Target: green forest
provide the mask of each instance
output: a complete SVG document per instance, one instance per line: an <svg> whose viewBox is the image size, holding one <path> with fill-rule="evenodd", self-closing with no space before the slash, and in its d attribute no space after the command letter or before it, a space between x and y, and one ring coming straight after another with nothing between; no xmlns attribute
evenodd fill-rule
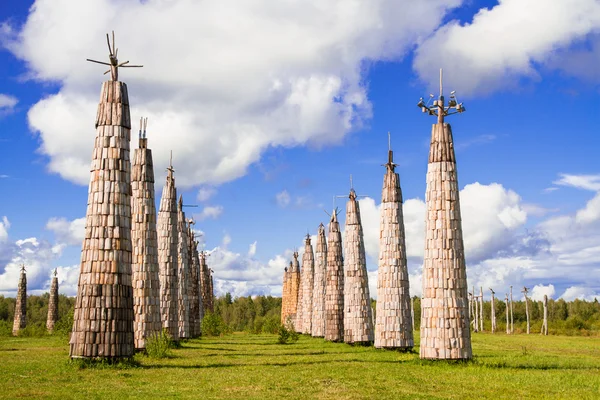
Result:
<svg viewBox="0 0 600 400"><path fill-rule="evenodd" d="M203 323L205 335L218 335L231 332L268 333L277 333L280 325L281 297L261 296L233 297L229 293L214 299L214 314L207 315ZM549 334L593 336L600 335L600 304L597 299L593 301L574 300L569 302L561 300L548 300L548 316ZM46 293L42 295L32 295L27 297L27 327L21 334L25 336L37 336L46 334L45 326L47 315L49 295ZM56 334L68 335L71 329L74 297L59 295L59 320L56 326ZM12 335L12 327L14 316L15 298L0 296L0 336ZM543 303L529 300L531 333L540 333L543 315ZM526 314L524 301L514 301L513 312L515 334L526 331ZM497 331L503 333L506 329L506 305L503 301L495 300ZM489 331L491 327L490 315L491 311L491 302L487 300L484 304L484 331ZM414 297L415 330L420 328L420 298ZM373 309L376 310L376 301L372 300Z"/></svg>

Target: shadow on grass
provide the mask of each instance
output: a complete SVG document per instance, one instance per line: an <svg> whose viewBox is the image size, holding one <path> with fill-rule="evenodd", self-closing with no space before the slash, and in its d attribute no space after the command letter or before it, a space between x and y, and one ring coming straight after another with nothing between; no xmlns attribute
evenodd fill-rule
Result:
<svg viewBox="0 0 600 400"><path fill-rule="evenodd" d="M315 365L332 364L355 363L367 364L371 363L394 364L406 363L408 361L396 361L388 360L374 361L359 359L350 359L346 360L331 360L313 361L293 362L271 363L213 363L201 365L200 364L192 365L163 364L147 365L142 365L141 368L145 369L195 369L226 368L235 367L272 367L270 366L279 367L287 367L295 365Z"/></svg>

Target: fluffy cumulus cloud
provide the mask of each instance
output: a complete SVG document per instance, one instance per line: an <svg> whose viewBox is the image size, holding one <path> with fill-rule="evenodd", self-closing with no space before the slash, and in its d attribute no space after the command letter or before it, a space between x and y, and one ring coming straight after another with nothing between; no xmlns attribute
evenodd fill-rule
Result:
<svg viewBox="0 0 600 400"><path fill-rule="evenodd" d="M218 246L208 252L207 264L214 271L215 291L218 296L228 292L235 296L245 296L262 294L280 296L282 274L287 264L290 255L288 251L282 255L277 255L266 262L262 262L253 258L256 251L256 241L250 247L248 254L242 254L230 251L224 246ZM231 238L227 238L227 244L231 243Z"/></svg>
<svg viewBox="0 0 600 400"><path fill-rule="evenodd" d="M283 208L287 207L290 203L291 199L289 192L287 190L283 190L275 195L275 199L278 206Z"/></svg>
<svg viewBox="0 0 600 400"><path fill-rule="evenodd" d="M216 219L222 214L224 209L223 206L218 205L216 206L207 206L209 205L205 206L200 214L195 214L194 216L200 221L211 218L212 219Z"/></svg>
<svg viewBox="0 0 600 400"><path fill-rule="evenodd" d="M469 284L486 289L491 287L500 292L507 290L509 286L520 287L526 285L532 289L533 299L543 298L544 293L554 298L569 286L575 287L566 294L572 298L574 293L588 300L600 292L600 279L591 278L600 274L600 194L596 195L581 208L572 214L547 216L541 223L525 229L528 215L540 216L536 207L524 203L518 194L496 183L486 185L475 183L464 186L460 193L465 249L469 280ZM425 203L419 199L407 199L403 206L408 264L411 286L411 294L421 295L421 279L425 226ZM379 206L372 198L363 198L360 203L370 278L376 279L379 247ZM372 297L376 295L374 283L370 282Z"/></svg>
<svg viewBox="0 0 600 400"><path fill-rule="evenodd" d="M0 243L0 294L11 296L15 296L19 277L21 265L26 265L28 285L28 293L37 294L47 291L49 287L52 269L51 264L59 258L62 254L63 246L58 245L54 245L46 241L31 237L32 238L20 239L13 242L7 241Z"/></svg>
<svg viewBox="0 0 600 400"><path fill-rule="evenodd" d="M10 222L6 216L3 216L0 220L0 243L6 241L8 238L8 231L10 227Z"/></svg>
<svg viewBox="0 0 600 400"><path fill-rule="evenodd" d="M51 218L46 225L46 229L52 231L55 235L57 242L68 245L81 246L84 239L85 231L85 216L84 218L80 218L70 221L65 218Z"/></svg>
<svg viewBox="0 0 600 400"><path fill-rule="evenodd" d="M573 45L592 37L595 44L591 50L577 50L575 56L581 61L599 60L600 4L597 0L499 0L496 6L479 10L470 22L462 24L458 21L450 21L425 40L417 49L414 67L419 76L427 82L435 82L439 66L444 66L446 79L463 93L486 92L517 84L522 76L537 80L539 64L551 68L560 68L575 75L583 75L583 69L596 70L587 67L597 62L573 63Z"/></svg>
<svg viewBox="0 0 600 400"><path fill-rule="evenodd" d="M3 25L1 42L29 67L28 77L60 83L60 91L41 100L29 110L29 124L40 136L42 153L49 157L48 169L76 183L85 184L89 181L89 160L94 136L93 123L103 67L85 62L86 57L105 60L107 51L104 39L107 27L116 31L120 60L145 65L140 69L122 69L120 76L128 83L133 120L142 115L149 117L149 146L155 149L154 156L157 171L164 171L169 157L168 149L172 149L180 187L206 183L218 183L238 178L270 146L326 145L336 143L371 115L371 107L364 82L364 62L397 59L438 26L448 11L460 5L463 0L434 0L427 2L384 0L274 2L263 0L241 2L200 2L188 0L174 1L116 2L108 0L36 0L24 26ZM177 21L177 29L156 30L165 21ZM196 149L211 149L198 158Z"/></svg>
<svg viewBox="0 0 600 400"><path fill-rule="evenodd" d="M4 115L2 114L10 113L18 103L18 99L16 97L9 95L0 93L0 116Z"/></svg>

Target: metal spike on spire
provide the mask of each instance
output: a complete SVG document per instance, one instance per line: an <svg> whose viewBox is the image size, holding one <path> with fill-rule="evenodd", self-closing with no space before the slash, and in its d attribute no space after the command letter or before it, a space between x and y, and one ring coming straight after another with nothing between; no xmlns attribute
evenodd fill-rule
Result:
<svg viewBox="0 0 600 400"><path fill-rule="evenodd" d="M433 106L429 106L428 102L426 105L422 97L421 97L417 105L421 109L423 113L427 113L438 117L438 123L444 123L444 117L458 113L461 113L467 110L462 103L458 103L455 93L453 90L450 95L450 99L447 106L445 105L443 93L443 70L440 68L440 79L439 83L440 89L440 94L438 100L434 101ZM452 108L456 111L451 112Z"/></svg>

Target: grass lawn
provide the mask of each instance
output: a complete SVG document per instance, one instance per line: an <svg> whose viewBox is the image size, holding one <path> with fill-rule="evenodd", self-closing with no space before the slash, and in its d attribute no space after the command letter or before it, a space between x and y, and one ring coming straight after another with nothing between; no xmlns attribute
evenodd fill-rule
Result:
<svg viewBox="0 0 600 400"><path fill-rule="evenodd" d="M279 345L275 335L252 335L240 333L218 338L205 338L187 341L181 349L173 349L171 358L154 360L138 353L133 366L98 366L86 369L69 362L66 340L55 337L33 338L0 338L0 398L45 398L128 399L132 398L269 399L293 398L302 399L463 398L536 398L600 399L600 338L533 335L473 334L474 361L467 363L420 361L417 353L405 354L365 347L328 343L321 339L302 337L295 344Z"/></svg>

